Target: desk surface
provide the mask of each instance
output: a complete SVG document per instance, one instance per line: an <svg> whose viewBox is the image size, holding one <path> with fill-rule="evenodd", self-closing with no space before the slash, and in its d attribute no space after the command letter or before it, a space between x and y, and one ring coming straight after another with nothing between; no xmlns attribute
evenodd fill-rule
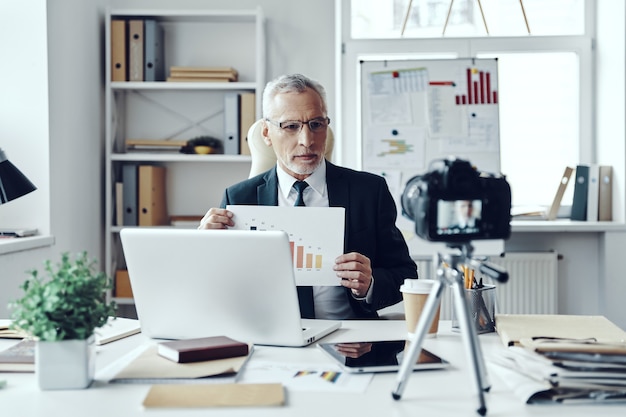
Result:
<svg viewBox="0 0 626 417"><path fill-rule="evenodd" d="M403 395L399 401L393 400L391 394L397 383L397 373L376 374L364 393L300 392L286 392L286 406L265 408L224 408L212 410L228 416L306 416L332 415L413 417L418 416L476 416L477 399L472 376L466 364L466 355L461 334L451 331L449 322L441 321L438 337L425 340L424 347L452 362L449 370L416 372L411 375ZM62 391L39 391L34 374L0 373L0 380L6 380L7 386L0 390L0 407L3 415L36 416L145 416L147 411L141 405L150 385L136 384L110 384L96 379L89 389ZM486 398L488 416L550 416L563 412L569 416L587 416L599 413L603 416L626 416L626 405L525 405L495 376L490 375L491 389ZM403 338L406 334L405 321L381 320L377 321L344 321L342 328L322 340L326 342L341 342L371 340L389 340ZM284 348L260 346L255 348L251 361L274 361L282 363L329 363L328 357L315 346L300 348ZM145 341L143 335L136 335L97 348L97 368L102 369ZM496 333L479 335L484 357L503 347ZM151 412L169 416L205 415L208 409L165 409ZM0 350L15 342L0 339Z"/></svg>

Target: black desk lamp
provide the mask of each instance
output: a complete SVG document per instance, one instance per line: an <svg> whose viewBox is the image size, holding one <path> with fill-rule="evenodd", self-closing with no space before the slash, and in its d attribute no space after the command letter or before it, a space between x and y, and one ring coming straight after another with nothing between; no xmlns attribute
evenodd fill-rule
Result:
<svg viewBox="0 0 626 417"><path fill-rule="evenodd" d="M25 176L8 160L4 152L0 147L0 205L8 202L36 190L35 185Z"/></svg>

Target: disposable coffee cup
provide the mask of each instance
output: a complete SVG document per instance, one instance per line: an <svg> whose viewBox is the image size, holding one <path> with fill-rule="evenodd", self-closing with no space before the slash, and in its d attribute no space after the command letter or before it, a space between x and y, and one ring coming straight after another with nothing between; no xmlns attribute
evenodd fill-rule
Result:
<svg viewBox="0 0 626 417"><path fill-rule="evenodd" d="M423 279L405 279L404 284L399 288L402 291L404 304L406 325L407 324L408 338L412 337L416 329L417 324L424 309L428 297L435 283L435 280ZM435 337L438 331L438 327L440 314L440 302L436 307L435 315L428 331L426 337Z"/></svg>

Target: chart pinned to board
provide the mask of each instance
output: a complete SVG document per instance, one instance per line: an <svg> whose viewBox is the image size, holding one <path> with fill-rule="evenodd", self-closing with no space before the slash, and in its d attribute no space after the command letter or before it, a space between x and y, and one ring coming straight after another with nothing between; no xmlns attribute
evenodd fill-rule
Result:
<svg viewBox="0 0 626 417"><path fill-rule="evenodd" d="M498 64L497 59L460 58L452 59L396 60L361 60L361 161L363 170L384 175L401 214L400 198L407 180L429 171L431 161L455 156L468 160L481 171L500 173L499 106ZM399 215L398 225L404 234L412 253L422 254L432 250L430 246L424 249L422 244L414 241L413 222ZM502 252L502 243L486 252Z"/></svg>

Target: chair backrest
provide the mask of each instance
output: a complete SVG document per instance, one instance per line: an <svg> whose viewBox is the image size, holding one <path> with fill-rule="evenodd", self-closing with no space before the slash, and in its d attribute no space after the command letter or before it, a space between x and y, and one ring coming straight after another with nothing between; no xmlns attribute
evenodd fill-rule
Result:
<svg viewBox="0 0 626 417"><path fill-rule="evenodd" d="M247 137L251 155L252 162L249 177L250 178L268 170L276 164L276 156L272 147L266 145L262 134L263 124L263 120L259 119L249 128ZM334 144L334 135L330 127L328 127L326 143L326 149L325 156L327 160L331 160Z"/></svg>

